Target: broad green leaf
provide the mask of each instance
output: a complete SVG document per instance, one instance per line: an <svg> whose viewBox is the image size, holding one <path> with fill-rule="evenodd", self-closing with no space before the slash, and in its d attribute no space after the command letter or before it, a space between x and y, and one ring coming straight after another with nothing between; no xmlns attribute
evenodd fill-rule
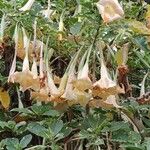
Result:
<svg viewBox="0 0 150 150"><path fill-rule="evenodd" d="M20 144L22 148L28 147L26 146L31 142L32 138L32 135L30 134L25 136L20 140Z"/></svg>
<svg viewBox="0 0 150 150"><path fill-rule="evenodd" d="M81 22L79 22L75 23L70 29L70 32L74 35L80 34L79 33L81 29L82 25L82 23Z"/></svg>
<svg viewBox="0 0 150 150"><path fill-rule="evenodd" d="M53 123L52 123L50 127L55 137L55 135L56 135L60 132L63 127L63 121L61 120L59 120L57 121Z"/></svg>
<svg viewBox="0 0 150 150"><path fill-rule="evenodd" d="M34 113L38 115L43 115L45 112L50 110L51 109L49 105L38 105L40 106L36 105L33 105L31 108Z"/></svg>
<svg viewBox="0 0 150 150"><path fill-rule="evenodd" d="M15 108L10 111L15 112L17 112L26 114L31 115L33 114L33 112L27 108Z"/></svg>
<svg viewBox="0 0 150 150"><path fill-rule="evenodd" d="M27 129L32 133L37 134L35 135L45 138L50 138L51 136L49 131L47 130L49 129L47 129L43 126L38 123L34 122L30 123L27 127Z"/></svg>
<svg viewBox="0 0 150 150"><path fill-rule="evenodd" d="M7 150L22 150L20 149L19 148L19 140L16 138L7 138L5 139L1 142L5 145L6 145Z"/></svg>
<svg viewBox="0 0 150 150"><path fill-rule="evenodd" d="M54 117L59 116L59 112L55 110L49 110L44 113L43 114L43 115L48 116Z"/></svg>
<svg viewBox="0 0 150 150"><path fill-rule="evenodd" d="M110 128L109 126L109 131L112 132L120 130L120 129L123 130L129 131L130 129L129 128L129 124L122 121L118 122L112 122Z"/></svg>

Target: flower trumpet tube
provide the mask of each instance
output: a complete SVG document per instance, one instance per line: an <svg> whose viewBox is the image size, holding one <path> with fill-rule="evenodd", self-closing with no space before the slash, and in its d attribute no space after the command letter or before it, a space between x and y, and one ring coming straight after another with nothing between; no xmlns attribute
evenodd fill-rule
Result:
<svg viewBox="0 0 150 150"><path fill-rule="evenodd" d="M82 48L75 54L75 55L70 62L66 70L66 75L67 73L68 77L65 90L63 95L61 96L63 99L70 100L74 100L75 99L73 91L73 83L72 85L73 81L77 80L76 79L75 72L75 67L77 59Z"/></svg>
<svg viewBox="0 0 150 150"><path fill-rule="evenodd" d="M89 89L93 88L92 87L92 83L88 75L89 75L89 67L88 62L89 64L89 59L92 49L92 45L91 45L83 57L79 65L77 80L75 80L73 84L74 84L75 88L77 88L79 90L83 91Z"/></svg>
<svg viewBox="0 0 150 150"><path fill-rule="evenodd" d="M124 14L124 12L121 6L118 1L119 0L98 0L100 1L96 3L96 5L98 9L100 14L101 14L102 18L106 24L107 23L108 23L118 19L122 18Z"/></svg>
<svg viewBox="0 0 150 150"><path fill-rule="evenodd" d="M30 10L32 6L35 1L36 0L28 0L28 1L23 7L18 10L23 11L25 11Z"/></svg>
<svg viewBox="0 0 150 150"><path fill-rule="evenodd" d="M37 65L36 59L37 58L33 57L33 62L32 66L31 71L33 75L33 79L34 79L38 78L38 74Z"/></svg>
<svg viewBox="0 0 150 150"><path fill-rule="evenodd" d="M101 54L101 73L100 71L101 76L100 80L99 80L93 84L93 88L92 93L94 98L98 98L100 101L104 101L106 104L110 104L116 107L121 107L119 106L118 106L116 102L116 98L115 96L120 93L124 93L124 88L119 88L121 87L117 85L116 82L111 79L109 74L108 73L107 69L104 63L103 53L102 50L100 50Z"/></svg>
<svg viewBox="0 0 150 150"><path fill-rule="evenodd" d="M6 21L5 23L6 15L4 14L1 19L0 30L0 42L2 42L3 41L4 31L6 27Z"/></svg>
<svg viewBox="0 0 150 150"><path fill-rule="evenodd" d="M145 83L147 76L148 78L149 71L144 77L141 83L141 84L140 97L145 94Z"/></svg>
<svg viewBox="0 0 150 150"><path fill-rule="evenodd" d="M88 64L89 58L92 48L92 46L91 46L88 52L86 52L81 61L79 65L79 70L77 78L73 80L73 79L74 78L75 78L74 74L74 70L73 69L72 74L69 75L69 80L72 80L72 81L69 82L73 84L69 86L72 88L72 90L69 90L68 95L68 104L71 105L75 104L79 104L83 106L84 106L88 103L92 96L91 92L89 92L89 89L93 88L92 87L92 83L89 77L88 78L89 69Z"/></svg>
<svg viewBox="0 0 150 150"><path fill-rule="evenodd" d="M28 45L28 40L29 40L26 33L25 29L22 27L23 28L18 27L18 44L17 53L17 57L21 58L23 60L25 56L25 49Z"/></svg>
<svg viewBox="0 0 150 150"><path fill-rule="evenodd" d="M14 33L15 47L15 52L14 57L11 68L9 74L8 78L8 82L13 82L14 84L14 80L12 79L12 75L13 75L16 69L16 58L18 47L18 25L16 25Z"/></svg>
<svg viewBox="0 0 150 150"><path fill-rule="evenodd" d="M15 73L14 71L15 70L13 67L13 70L14 73L11 73L11 82L19 83L21 88L19 88L23 91L24 91L30 88L36 91L37 90L39 90L40 86L39 80L37 77L35 80L34 76L34 73L30 71L29 67L28 52L28 51L30 40L28 40L28 44L25 51L26 54L24 59L23 62L22 71L20 72L16 71ZM13 61L16 62L16 61L17 60ZM14 65L13 63L12 66Z"/></svg>
<svg viewBox="0 0 150 150"><path fill-rule="evenodd" d="M63 37L62 33L64 29L64 25L63 21L64 17L64 11L63 11L60 17L59 26L58 33L59 31L58 36L58 40L61 41L62 41Z"/></svg>
<svg viewBox="0 0 150 150"><path fill-rule="evenodd" d="M39 91L33 91L31 92L31 96L34 100L47 102L50 101L50 97L51 97L50 91L48 83L48 80L49 74L46 75L46 71L49 71L45 69L48 68L48 62L51 56L52 56L53 51L51 48L48 52L47 45L48 47L48 41L47 39L46 49L44 55L44 62L43 59L43 46L41 47L40 58L40 72L39 70L40 74L40 87Z"/></svg>

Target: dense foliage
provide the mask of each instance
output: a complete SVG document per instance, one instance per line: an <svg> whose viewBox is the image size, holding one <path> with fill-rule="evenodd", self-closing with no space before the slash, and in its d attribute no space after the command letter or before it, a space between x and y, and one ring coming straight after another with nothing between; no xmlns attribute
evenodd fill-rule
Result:
<svg viewBox="0 0 150 150"><path fill-rule="evenodd" d="M27 2L27 0L0 0L0 16L1 20L0 33L0 111L0 149L17 150L40 150L48 149L57 150L61 149L68 150L150 150L150 81L150 73L148 72L150 68L150 5L143 1L119 0L124 12L120 18L110 22L103 17L98 9L97 5L98 0L51 0L51 2L46 0L35 0L30 9L25 11L21 9ZM16 54L16 67L14 71L18 71L23 72L22 69L26 56L28 55L31 68L35 58L37 65L38 76L42 75L40 68L41 60L45 63L47 76L50 74L49 78L54 80L56 87L61 84L60 79L66 75L73 73L79 77L80 68L87 76L85 81L77 79L71 82L75 88L73 92L80 96L76 100L64 101L64 97L57 97L49 100L44 96L33 96L33 94L37 94L35 89L30 87L25 86L21 88L23 81L27 81L27 73L22 77L22 81L16 82L7 82L11 80L10 76L15 56ZM107 80L114 79L106 84L106 87L97 90L96 84L99 79L108 76ZM105 101L110 95L114 95L112 103L105 103ZM26 32L28 39L26 47L24 41L25 37L24 32ZM88 102L83 100L92 93L92 97ZM41 89L41 82L46 79L42 76L39 80ZM108 84L114 84L115 80L115 90ZM89 69L82 70L87 65ZM44 12L49 11L49 15ZM29 47L28 53L26 48ZM124 92L120 91L124 88Z"/></svg>

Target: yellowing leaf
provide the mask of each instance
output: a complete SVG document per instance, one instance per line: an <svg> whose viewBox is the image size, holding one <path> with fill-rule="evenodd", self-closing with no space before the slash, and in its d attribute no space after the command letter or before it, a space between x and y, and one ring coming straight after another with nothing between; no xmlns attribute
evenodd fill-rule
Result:
<svg viewBox="0 0 150 150"><path fill-rule="evenodd" d="M147 5L147 10L145 19L146 17L146 20L149 16L150 18L150 5Z"/></svg>
<svg viewBox="0 0 150 150"><path fill-rule="evenodd" d="M150 31L146 26L145 24L139 21L133 20L135 21L129 21L129 27L136 33L143 34L150 35Z"/></svg>
<svg viewBox="0 0 150 150"><path fill-rule="evenodd" d="M128 59L128 53L129 47L129 43L126 43L126 45L125 43L121 49L117 51L116 55L116 59L118 66L121 65L125 65Z"/></svg>
<svg viewBox="0 0 150 150"><path fill-rule="evenodd" d="M1 88L0 89L0 101L2 105L5 109L8 109L10 104L10 98L8 92L4 90Z"/></svg>
<svg viewBox="0 0 150 150"><path fill-rule="evenodd" d="M146 21L147 25L146 23L147 28L149 28L150 30L150 5L147 5L147 9L146 18L145 16Z"/></svg>
<svg viewBox="0 0 150 150"><path fill-rule="evenodd" d="M118 65L121 65L123 63L123 59L122 50L121 49L117 51L116 56L116 60Z"/></svg>

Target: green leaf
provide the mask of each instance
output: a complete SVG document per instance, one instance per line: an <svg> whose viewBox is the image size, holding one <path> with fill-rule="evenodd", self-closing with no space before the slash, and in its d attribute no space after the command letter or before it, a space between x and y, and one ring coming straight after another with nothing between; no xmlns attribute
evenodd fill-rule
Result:
<svg viewBox="0 0 150 150"><path fill-rule="evenodd" d="M117 131L121 129L124 130L129 131L129 124L122 121L123 122L119 121L121 122L112 122L110 128L109 126L109 131L112 132Z"/></svg>
<svg viewBox="0 0 150 150"><path fill-rule="evenodd" d="M31 108L34 113L38 115L43 115L45 112L50 110L51 109L49 105L43 105L37 106L39 105L33 105Z"/></svg>
<svg viewBox="0 0 150 150"><path fill-rule="evenodd" d="M149 47L147 41L145 37L138 36L133 38L132 39L133 43L136 44L137 47L140 48L145 51L149 51L150 48Z"/></svg>
<svg viewBox="0 0 150 150"><path fill-rule="evenodd" d="M60 132L63 127L63 121L61 120L59 120L57 121L53 123L52 123L50 127L55 137L55 135L56 135Z"/></svg>
<svg viewBox="0 0 150 150"><path fill-rule="evenodd" d="M38 123L34 122L32 123L30 123L27 127L28 130L32 133L36 134L38 136L45 138L50 138L51 136L49 130L47 129L43 126Z"/></svg>
<svg viewBox="0 0 150 150"><path fill-rule="evenodd" d="M132 131L130 131L129 136L129 143L140 143L141 141L141 137L139 133Z"/></svg>
<svg viewBox="0 0 150 150"><path fill-rule="evenodd" d="M7 126L7 122L1 121L0 122L0 126L2 129Z"/></svg>
<svg viewBox="0 0 150 150"><path fill-rule="evenodd" d="M48 110L50 111L45 111L47 112L43 113L43 115L48 116L55 117L59 116L59 112L55 110Z"/></svg>
<svg viewBox="0 0 150 150"><path fill-rule="evenodd" d="M7 150L18 150L19 144L19 140L16 138L7 138L3 140L2 143L6 146ZM20 148L20 150L21 150L21 149Z"/></svg>
<svg viewBox="0 0 150 150"><path fill-rule="evenodd" d="M30 134L25 136L20 140L20 144L22 148L28 147L26 146L31 142L32 138L32 135Z"/></svg>
<svg viewBox="0 0 150 150"><path fill-rule="evenodd" d="M33 114L33 112L27 108L15 108L10 111L15 112L17 112L26 114L31 115Z"/></svg>
<svg viewBox="0 0 150 150"><path fill-rule="evenodd" d="M70 32L74 35L78 34L80 31L82 26L81 22L79 22L75 23L70 29Z"/></svg>

